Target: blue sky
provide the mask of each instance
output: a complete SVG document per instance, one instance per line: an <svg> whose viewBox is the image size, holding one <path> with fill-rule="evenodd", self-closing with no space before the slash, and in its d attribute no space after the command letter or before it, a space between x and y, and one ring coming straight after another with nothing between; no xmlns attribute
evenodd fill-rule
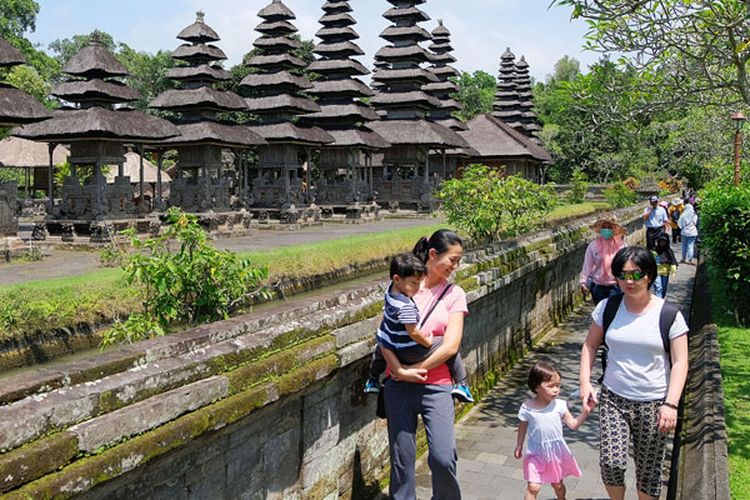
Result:
<svg viewBox="0 0 750 500"><path fill-rule="evenodd" d="M197 9L206 12L206 22L218 32L222 39L218 44L228 55L227 67L239 63L243 54L252 49L252 42L259 34L253 30L260 21L256 14L271 0L37 0L40 5L36 31L28 35L31 41L45 48L53 40L100 29L138 50L153 52L162 49L171 51L180 44L175 37L180 30L194 21ZM580 60L583 68L599 59L599 54L581 50L586 27L582 21L569 21L569 9L558 7L548 8L550 0L430 0L420 6L433 20L421 25L431 32L440 18L451 32L458 69L465 71L484 70L496 76L501 54L508 46L517 56L525 55L533 76L540 81L553 71L554 63L565 54ZM355 18L359 24L355 27L361 36L359 44L367 54L359 59L371 68L373 55L385 42L378 36L389 23L381 14L392 5L384 0L351 0ZM295 24L304 38L311 39L319 28L320 8L325 0L283 0L298 16Z"/></svg>

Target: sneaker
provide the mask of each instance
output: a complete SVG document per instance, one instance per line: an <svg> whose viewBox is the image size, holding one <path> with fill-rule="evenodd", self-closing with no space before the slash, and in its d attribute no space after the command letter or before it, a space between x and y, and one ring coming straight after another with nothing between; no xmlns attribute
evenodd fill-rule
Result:
<svg viewBox="0 0 750 500"><path fill-rule="evenodd" d="M368 378L364 388L364 392L368 394L377 394L381 392L380 384L378 379L372 378Z"/></svg>
<svg viewBox="0 0 750 500"><path fill-rule="evenodd" d="M455 384L451 392L452 396L460 402L467 403L474 403L474 399L470 391L469 387L465 384Z"/></svg>

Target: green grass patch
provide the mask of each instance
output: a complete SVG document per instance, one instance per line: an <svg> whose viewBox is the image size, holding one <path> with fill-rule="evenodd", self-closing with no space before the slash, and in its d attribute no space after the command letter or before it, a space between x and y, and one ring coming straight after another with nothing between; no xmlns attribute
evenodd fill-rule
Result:
<svg viewBox="0 0 750 500"><path fill-rule="evenodd" d="M120 269L101 269L93 272L72 277L33 281L24 284L0 286L0 341L32 335L36 332L58 329L70 329L81 324L95 325L126 317L130 312L139 310L141 302L137 288L126 286L122 279L124 272ZM273 281L289 277L302 278L329 272L348 266L357 266L404 251L410 251L417 239L447 225L436 224L426 226L350 236L321 242L240 254L259 265L267 266ZM547 223L585 215L607 208L605 203L590 202L557 207L546 219Z"/></svg>
<svg viewBox="0 0 750 500"><path fill-rule="evenodd" d="M713 318L719 328L719 338L721 358L721 368L726 418L727 431L729 442L729 474L731 497L738 499L750 498L750 362L750 328L741 328L724 306L729 303L721 286L726 283L713 272L711 282L712 310Z"/></svg>

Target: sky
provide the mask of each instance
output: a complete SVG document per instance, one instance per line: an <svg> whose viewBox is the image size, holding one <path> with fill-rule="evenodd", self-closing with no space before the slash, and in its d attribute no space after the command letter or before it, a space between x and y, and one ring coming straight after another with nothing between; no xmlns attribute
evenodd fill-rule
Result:
<svg viewBox="0 0 750 500"><path fill-rule="evenodd" d="M253 28L262 21L256 15L271 0L37 0L40 6L35 32L28 34L30 40L44 49L54 40L89 33L95 29L104 31L137 50L153 53L159 50L173 50L182 42L174 38L182 29L194 22L196 10L205 11L205 22L215 30L222 39L217 45L228 55L227 68L239 63L243 55L252 49L252 43L259 35ZM524 55L536 80L543 80L554 71L554 63L566 54L579 60L583 71L599 58L599 54L581 50L587 25L581 21L571 21L569 8L549 6L551 0L430 0L419 7L433 19L420 25L431 32L436 26L439 18L450 31L457 61L453 66L462 71L483 70L496 76L502 53L508 46L517 57ZM358 59L371 69L373 56L386 42L378 36L390 23L381 15L392 5L384 0L350 0L354 18L359 22L355 27L361 38L358 42L366 54ZM296 15L295 25L304 39L313 39L323 13L320 8L326 0L283 0Z"/></svg>

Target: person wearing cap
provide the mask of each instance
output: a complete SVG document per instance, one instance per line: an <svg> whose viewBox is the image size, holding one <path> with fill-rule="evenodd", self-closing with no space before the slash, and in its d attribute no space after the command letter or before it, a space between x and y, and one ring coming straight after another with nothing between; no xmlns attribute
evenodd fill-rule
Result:
<svg viewBox="0 0 750 500"><path fill-rule="evenodd" d="M611 271L611 264L614 257L619 250L627 246L623 238L627 232L625 228L617 223L616 218L612 215L602 215L591 227L597 235L596 239L589 244L586 250L583 266L580 276L580 284L581 290L584 295L590 292L595 305L607 297L621 293L616 280Z"/></svg>
<svg viewBox="0 0 750 500"><path fill-rule="evenodd" d="M659 197L655 195L650 197L650 206L646 208L643 214L643 219L645 220L646 232L647 248L653 251L655 247L655 243L656 239L660 234L664 233L669 226L669 217L666 210L659 205Z"/></svg>
<svg viewBox="0 0 750 500"><path fill-rule="evenodd" d="M677 222L679 219L684 209L684 204L683 199L678 197L673 200L668 210L669 222L672 233L672 243L675 244L681 241L681 234L679 226Z"/></svg>

